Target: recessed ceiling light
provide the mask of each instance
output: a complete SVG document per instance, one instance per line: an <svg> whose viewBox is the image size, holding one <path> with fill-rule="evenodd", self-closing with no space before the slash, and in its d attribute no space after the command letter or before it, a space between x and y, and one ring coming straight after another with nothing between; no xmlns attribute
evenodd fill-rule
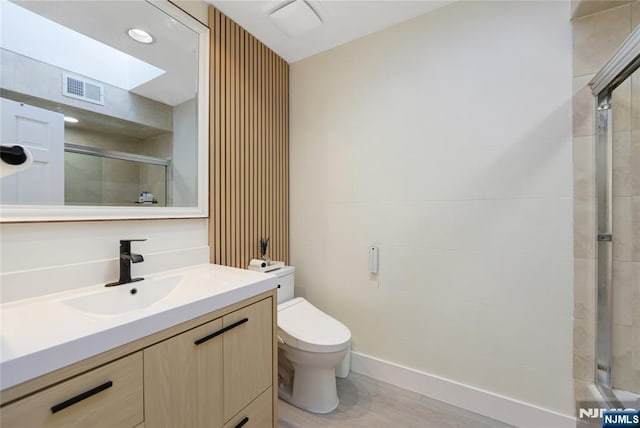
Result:
<svg viewBox="0 0 640 428"><path fill-rule="evenodd" d="M78 123L79 121L79 120L73 117L68 116L64 116L64 122L71 123Z"/></svg>
<svg viewBox="0 0 640 428"><path fill-rule="evenodd" d="M151 34L141 29L136 28L128 29L128 33L129 37L130 37L136 41L141 43L148 44L153 43L154 39Z"/></svg>

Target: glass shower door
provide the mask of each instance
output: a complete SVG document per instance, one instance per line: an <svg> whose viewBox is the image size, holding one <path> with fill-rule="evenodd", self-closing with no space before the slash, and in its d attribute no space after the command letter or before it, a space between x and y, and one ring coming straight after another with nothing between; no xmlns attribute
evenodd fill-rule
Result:
<svg viewBox="0 0 640 428"><path fill-rule="evenodd" d="M611 95L612 159L611 163L612 173L611 202L613 239L611 253L612 314L611 318L612 338L612 368L611 373L612 387L620 400L625 391L640 396L640 168L640 70L637 69L613 90Z"/></svg>
<svg viewBox="0 0 640 428"><path fill-rule="evenodd" d="M596 380L604 395L612 402L634 402L640 399L640 72L637 61L598 96L596 156L598 229L598 262L598 299L596 367Z"/></svg>

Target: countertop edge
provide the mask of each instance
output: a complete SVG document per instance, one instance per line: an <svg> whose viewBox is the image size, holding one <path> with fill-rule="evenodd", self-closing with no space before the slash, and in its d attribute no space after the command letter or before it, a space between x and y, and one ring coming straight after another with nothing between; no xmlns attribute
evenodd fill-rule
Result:
<svg viewBox="0 0 640 428"><path fill-rule="evenodd" d="M207 314L276 288L277 284L276 277L270 275L259 281L204 298L193 302L122 324L67 342L39 351L9 360L0 363L0 391L13 387L46 374L95 356L110 350Z"/></svg>

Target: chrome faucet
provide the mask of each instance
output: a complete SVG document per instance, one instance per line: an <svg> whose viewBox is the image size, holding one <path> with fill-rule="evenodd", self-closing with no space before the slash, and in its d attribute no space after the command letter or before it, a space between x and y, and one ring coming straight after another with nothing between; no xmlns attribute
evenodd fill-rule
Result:
<svg viewBox="0 0 640 428"><path fill-rule="evenodd" d="M137 263L145 261L142 255L133 253L131 251L131 242L140 241L146 241L146 239L131 239L129 240L120 240L119 270L119 281L106 284L105 286L108 287L131 283L143 280L144 278L140 277L136 278L131 278L131 263Z"/></svg>

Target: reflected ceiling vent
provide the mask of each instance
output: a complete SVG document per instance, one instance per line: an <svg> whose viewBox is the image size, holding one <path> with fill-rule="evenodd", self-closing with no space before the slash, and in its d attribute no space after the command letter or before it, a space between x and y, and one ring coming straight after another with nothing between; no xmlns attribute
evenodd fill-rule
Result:
<svg viewBox="0 0 640 428"><path fill-rule="evenodd" d="M81 100L100 105L104 105L104 85L86 78L63 73L63 83L62 94L65 96Z"/></svg>
<svg viewBox="0 0 640 428"><path fill-rule="evenodd" d="M319 26L323 23L321 19L312 7L304 0L294 0L275 10L269 15L277 26L290 37L296 37L304 34Z"/></svg>

